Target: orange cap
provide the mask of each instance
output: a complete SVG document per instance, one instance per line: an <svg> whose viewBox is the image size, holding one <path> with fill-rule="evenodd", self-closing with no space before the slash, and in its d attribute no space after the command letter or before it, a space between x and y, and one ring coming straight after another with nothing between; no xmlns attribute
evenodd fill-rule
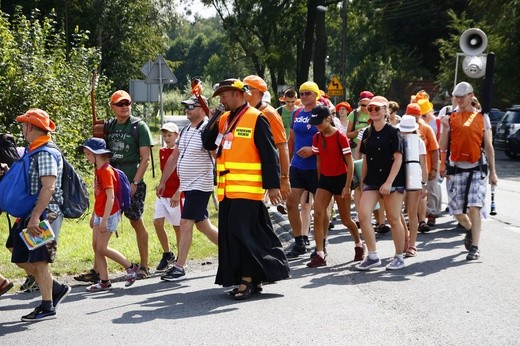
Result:
<svg viewBox="0 0 520 346"><path fill-rule="evenodd" d="M114 92L111 97L110 99L110 103L113 104L117 103L122 100L126 100L131 101L131 97L130 96L126 91L122 90L117 90L119 91Z"/></svg>
<svg viewBox="0 0 520 346"><path fill-rule="evenodd" d="M250 75L246 77L245 77L243 81L244 84L250 87L258 90L265 93L266 92L268 88L266 82L260 77L256 75Z"/></svg>
<svg viewBox="0 0 520 346"><path fill-rule="evenodd" d="M47 112L43 110L37 108L33 108L28 110L25 114L17 116L15 121L22 123L29 123L34 125L41 129L51 132L55 131L55 124L50 118Z"/></svg>
<svg viewBox="0 0 520 346"><path fill-rule="evenodd" d="M348 102L344 101L339 103L335 106L337 114L338 113L339 113L340 108L342 108L342 107L347 109L348 113L352 112L352 108Z"/></svg>
<svg viewBox="0 0 520 346"><path fill-rule="evenodd" d="M406 114L408 115L419 116L421 115L421 107L416 103L411 103L407 106L406 110Z"/></svg>

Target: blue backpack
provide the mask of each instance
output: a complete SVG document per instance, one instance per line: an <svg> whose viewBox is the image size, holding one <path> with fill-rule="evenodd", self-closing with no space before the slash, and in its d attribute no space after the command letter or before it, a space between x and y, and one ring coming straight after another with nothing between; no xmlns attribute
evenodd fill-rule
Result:
<svg viewBox="0 0 520 346"><path fill-rule="evenodd" d="M111 166L116 174L117 188L115 192L115 196L118 203L120 209L123 211L127 210L130 206L131 202L131 188L130 183L125 173L119 169L115 168L116 167Z"/></svg>

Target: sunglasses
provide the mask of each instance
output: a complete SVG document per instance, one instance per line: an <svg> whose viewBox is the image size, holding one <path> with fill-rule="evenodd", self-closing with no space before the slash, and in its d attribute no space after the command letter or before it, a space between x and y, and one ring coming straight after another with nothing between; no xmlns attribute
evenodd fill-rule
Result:
<svg viewBox="0 0 520 346"><path fill-rule="evenodd" d="M126 101L126 100L124 101L120 101L117 103L112 103L114 106L119 107L127 107L131 105L133 103L130 101Z"/></svg>
<svg viewBox="0 0 520 346"><path fill-rule="evenodd" d="M131 105L131 101L123 100L125 101L121 101L117 103L114 103L112 104L118 107L130 106Z"/></svg>
<svg viewBox="0 0 520 346"><path fill-rule="evenodd" d="M367 104L361 104L360 102L359 106L363 107L367 107L369 105Z"/></svg>
<svg viewBox="0 0 520 346"><path fill-rule="evenodd" d="M185 109L187 110L191 110L189 111L196 109L194 108L199 107L201 106L191 105L186 105Z"/></svg>
<svg viewBox="0 0 520 346"><path fill-rule="evenodd" d="M367 109L370 112L374 112L372 111L378 112L379 110L383 108L384 107L376 106L368 106Z"/></svg>
<svg viewBox="0 0 520 346"><path fill-rule="evenodd" d="M300 96L306 96L304 97L309 96L313 93L311 92L300 92Z"/></svg>

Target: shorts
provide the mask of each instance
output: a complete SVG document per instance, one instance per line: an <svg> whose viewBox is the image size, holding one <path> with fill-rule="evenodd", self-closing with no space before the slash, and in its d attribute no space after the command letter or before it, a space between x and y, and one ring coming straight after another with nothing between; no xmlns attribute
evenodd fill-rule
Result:
<svg viewBox="0 0 520 346"><path fill-rule="evenodd" d="M157 219L163 218L170 224L174 226L179 226L180 224L181 212L181 208L180 204L175 207L171 207L170 202L170 197L157 197L156 201L154 213L154 220ZM182 198L181 203L182 205Z"/></svg>
<svg viewBox="0 0 520 346"><path fill-rule="evenodd" d="M396 187L392 186L390 190L390 193L396 192L396 191L402 194L404 194L405 190L405 188L404 186L400 186ZM376 186L368 185L365 184L363 190L364 191L371 191L376 190L377 192L380 188L380 186Z"/></svg>
<svg viewBox="0 0 520 346"><path fill-rule="evenodd" d="M291 165L289 174L291 187L306 190L314 194L315 194L318 184L318 179L317 170L304 170L296 168Z"/></svg>
<svg viewBox="0 0 520 346"><path fill-rule="evenodd" d="M320 175L317 188L323 189L335 195L341 195L346 183L347 173L336 176L328 176Z"/></svg>
<svg viewBox="0 0 520 346"><path fill-rule="evenodd" d="M184 201L183 208L181 212L181 218L187 220L194 220L196 223L204 220L208 218L209 214L207 208L208 202L212 192L208 192L197 190L192 190L190 191L184 191L185 200Z"/></svg>
<svg viewBox="0 0 520 346"><path fill-rule="evenodd" d="M451 213L455 215L463 214L464 203L466 188L470 172L462 172L452 175L447 181L447 188L449 199L448 205ZM467 207L474 207L485 208L485 203L487 184L487 175L483 174L479 171L472 171L473 175L471 180L467 198Z"/></svg>
<svg viewBox="0 0 520 346"><path fill-rule="evenodd" d="M63 215L61 213L59 216L55 213L48 213L47 217L55 234L55 240L50 242L45 245L31 251L27 247L19 234L28 224L29 218L20 219L13 227L11 232L13 249L11 260L12 263L27 263L42 262L53 263L55 259L57 251L57 244L63 219Z"/></svg>
<svg viewBox="0 0 520 346"><path fill-rule="evenodd" d="M112 233L114 233L117 231L118 225L121 219L121 214L119 211L109 216L107 224L107 230ZM93 218L93 225L97 226L98 225L100 224L102 218L100 217L94 213Z"/></svg>
<svg viewBox="0 0 520 346"><path fill-rule="evenodd" d="M124 211L124 215L131 221L136 221L141 219L144 212L144 205L146 194L146 185L142 180L137 186L136 193L132 196L130 205L128 209Z"/></svg>

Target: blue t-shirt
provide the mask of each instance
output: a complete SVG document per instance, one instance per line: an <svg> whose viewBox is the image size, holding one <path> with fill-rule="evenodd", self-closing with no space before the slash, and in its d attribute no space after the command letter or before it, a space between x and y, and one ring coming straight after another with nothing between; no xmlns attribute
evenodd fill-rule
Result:
<svg viewBox="0 0 520 346"><path fill-rule="evenodd" d="M291 125L294 135L294 151L291 166L304 170L313 170L317 169L317 159L315 155L312 155L305 159L296 154L300 148L307 146L312 147L313 138L314 134L318 132L317 128L313 125L308 124L311 117L311 111L306 112L303 108L293 120ZM296 113L299 110L295 110Z"/></svg>

